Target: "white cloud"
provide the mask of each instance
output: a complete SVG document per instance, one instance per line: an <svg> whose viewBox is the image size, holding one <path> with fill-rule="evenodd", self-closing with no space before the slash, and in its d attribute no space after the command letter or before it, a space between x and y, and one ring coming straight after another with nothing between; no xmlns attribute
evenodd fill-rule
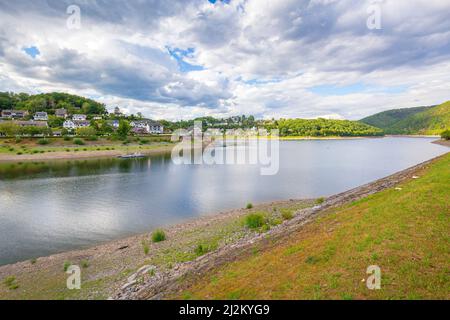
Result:
<svg viewBox="0 0 450 320"><path fill-rule="evenodd" d="M0 84L4 90L37 92L46 91L65 91L94 97L112 106L119 105L131 113L141 112L147 116L172 119L189 118L202 115L225 116L235 114L254 114L261 117L341 117L356 119L388 108L436 104L449 99L450 79L450 21L446 16L450 9L450 2L434 0L385 0L381 2L382 16L382 30L367 30L367 7L372 1L332 0L310 1L287 0L281 1L235 0L228 4L218 1L214 5L205 0L175 1L150 0L137 2L107 1L26 1L14 2L0 0ZM81 7L82 26L81 30L67 30L65 22L67 5L75 3ZM192 53L178 61L168 53L167 48L193 49ZM41 53L34 59L23 52L23 47L36 46ZM202 66L202 70L183 72L179 70L179 63ZM316 86L328 88L324 95L315 91Z"/></svg>

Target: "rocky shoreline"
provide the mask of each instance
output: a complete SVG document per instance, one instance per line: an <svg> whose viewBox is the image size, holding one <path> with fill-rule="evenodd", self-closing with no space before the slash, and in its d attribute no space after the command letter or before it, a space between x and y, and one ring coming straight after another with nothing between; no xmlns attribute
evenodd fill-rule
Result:
<svg viewBox="0 0 450 320"><path fill-rule="evenodd" d="M195 260L179 264L170 270L162 271L154 271L149 275L146 269L154 266L145 266L129 277L127 282L109 299L119 299L123 300L136 299L163 299L182 289L179 279L194 279L200 277L207 272L222 265L233 261L238 257L249 253L256 246L264 247L270 245L273 241L285 238L328 209L356 201L367 196L392 187L411 178L416 178L417 172L427 167L431 163L442 157L440 156L386 177L350 190L330 197L320 205L300 210L296 213L294 218L264 233L248 236L236 242L200 257Z"/></svg>

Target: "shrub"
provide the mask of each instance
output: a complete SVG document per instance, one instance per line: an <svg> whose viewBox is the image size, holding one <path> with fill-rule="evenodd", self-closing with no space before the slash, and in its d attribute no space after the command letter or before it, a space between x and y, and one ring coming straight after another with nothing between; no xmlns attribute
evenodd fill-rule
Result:
<svg viewBox="0 0 450 320"><path fill-rule="evenodd" d="M165 240L166 238L165 232L163 231L164 230L158 229L154 231L152 235L152 241L156 243L156 242L160 242Z"/></svg>
<svg viewBox="0 0 450 320"><path fill-rule="evenodd" d="M90 136L89 135L86 139L86 140L91 141L97 141L98 139L98 137L94 135Z"/></svg>
<svg viewBox="0 0 450 320"><path fill-rule="evenodd" d="M195 252L197 256L201 256L207 253L208 251L209 253L209 249L208 247L201 244L200 244L195 248Z"/></svg>
<svg viewBox="0 0 450 320"><path fill-rule="evenodd" d="M36 142L41 145L46 145L50 143L50 141L48 139L44 138L40 139Z"/></svg>
<svg viewBox="0 0 450 320"><path fill-rule="evenodd" d="M246 208L246 209L250 209L253 208L253 204L251 203L247 203Z"/></svg>
<svg viewBox="0 0 450 320"><path fill-rule="evenodd" d="M288 209L281 209L281 215L284 220L289 220L293 218L293 215L292 210Z"/></svg>
<svg viewBox="0 0 450 320"><path fill-rule="evenodd" d="M30 261L31 264L35 264L37 261L37 259L36 258L32 258Z"/></svg>
<svg viewBox="0 0 450 320"><path fill-rule="evenodd" d="M82 260L81 263L80 262L82 268L88 268L89 266L89 262L86 260Z"/></svg>
<svg viewBox="0 0 450 320"><path fill-rule="evenodd" d="M252 229L256 229L262 227L264 224L264 217L262 214L258 213L252 213L254 214L250 214L245 217L245 224L248 228Z"/></svg>
<svg viewBox="0 0 450 320"><path fill-rule="evenodd" d="M322 204L325 200L325 198L323 197L318 198L316 200L316 204Z"/></svg>
<svg viewBox="0 0 450 320"><path fill-rule="evenodd" d="M79 145L83 145L85 144L83 140L78 138L76 138L73 140L74 144Z"/></svg>
<svg viewBox="0 0 450 320"><path fill-rule="evenodd" d="M69 261L65 261L63 267L64 272L66 272L71 265L71 262Z"/></svg>
<svg viewBox="0 0 450 320"><path fill-rule="evenodd" d="M143 242L142 240L142 243L145 256L146 255L148 254L150 250L148 242L144 240Z"/></svg>
<svg viewBox="0 0 450 320"><path fill-rule="evenodd" d="M15 276L9 276L4 279L4 284L9 288L7 289L14 290L16 289L20 286L16 283L16 279Z"/></svg>
<svg viewBox="0 0 450 320"><path fill-rule="evenodd" d="M20 152L15 153L18 155L22 155L24 153Z"/></svg>
<svg viewBox="0 0 450 320"><path fill-rule="evenodd" d="M450 130L446 130L441 133L441 138L445 140L450 140Z"/></svg>
<svg viewBox="0 0 450 320"><path fill-rule="evenodd" d="M18 143L22 142L22 138L18 137L16 137L15 140L16 143Z"/></svg>

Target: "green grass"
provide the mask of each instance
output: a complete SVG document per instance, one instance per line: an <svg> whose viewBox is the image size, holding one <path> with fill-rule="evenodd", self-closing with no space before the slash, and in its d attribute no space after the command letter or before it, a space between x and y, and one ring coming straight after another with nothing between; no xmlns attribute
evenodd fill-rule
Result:
<svg viewBox="0 0 450 320"><path fill-rule="evenodd" d="M449 233L450 227L450 153L416 174L420 178L401 183L401 190L391 188L346 205L323 212L319 217L274 246L263 247L255 253L245 255L236 261L209 272L196 281L188 280L186 288L192 299L342 299L346 300L361 299L449 299L450 270L448 263L450 259ZM381 268L381 290L369 290L365 283L367 267L375 264Z"/></svg>
<svg viewBox="0 0 450 320"><path fill-rule="evenodd" d="M71 262L69 261L65 261L63 265L63 269L65 273L71 265Z"/></svg>
<svg viewBox="0 0 450 320"><path fill-rule="evenodd" d="M16 277L14 276L9 276L5 278L3 282L6 287L10 290L15 290L19 288L19 286L16 281Z"/></svg>
<svg viewBox="0 0 450 320"><path fill-rule="evenodd" d="M265 223L264 215L260 213L254 213L247 215L245 218L245 226L249 228L250 229L254 229L261 228Z"/></svg>
<svg viewBox="0 0 450 320"><path fill-rule="evenodd" d="M281 209L281 215L284 220L289 220L293 218L294 216L293 212L291 211L293 210L287 209Z"/></svg>
<svg viewBox="0 0 450 320"><path fill-rule="evenodd" d="M160 242L166 240L166 235L164 231L165 230L160 229L156 229L152 234L152 241L155 243Z"/></svg>

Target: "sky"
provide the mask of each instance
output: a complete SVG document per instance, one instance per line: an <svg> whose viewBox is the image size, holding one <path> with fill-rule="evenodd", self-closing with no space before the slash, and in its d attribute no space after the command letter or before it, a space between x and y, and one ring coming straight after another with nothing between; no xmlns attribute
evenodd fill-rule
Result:
<svg viewBox="0 0 450 320"><path fill-rule="evenodd" d="M19 1L0 0L0 91L37 93L59 91L85 96L106 104L111 111L116 105L128 113L140 112L149 118L174 120L189 119L200 116L226 117L239 114L254 115L258 118L314 118L318 117L356 120L387 109L439 104L450 99L450 1L444 0L276 0L132 0L128 1L110 0L47 0Z"/></svg>

